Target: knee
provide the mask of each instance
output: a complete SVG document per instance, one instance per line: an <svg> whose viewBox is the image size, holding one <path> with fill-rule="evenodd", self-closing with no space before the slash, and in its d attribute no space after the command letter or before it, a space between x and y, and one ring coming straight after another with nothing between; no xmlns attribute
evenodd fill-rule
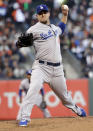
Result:
<svg viewBox="0 0 93 131"><path fill-rule="evenodd" d="M38 90L39 91L43 86L43 82L38 80L34 80L36 81L32 81L30 84L30 89L28 89L32 92L36 92Z"/></svg>
<svg viewBox="0 0 93 131"><path fill-rule="evenodd" d="M40 80L34 80L36 81L32 81L30 84L30 86L36 87L44 85L42 84L44 83Z"/></svg>

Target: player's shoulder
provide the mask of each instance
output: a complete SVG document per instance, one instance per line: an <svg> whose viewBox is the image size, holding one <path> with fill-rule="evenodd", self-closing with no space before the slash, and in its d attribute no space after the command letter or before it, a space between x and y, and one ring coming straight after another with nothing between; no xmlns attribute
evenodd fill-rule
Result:
<svg viewBox="0 0 93 131"><path fill-rule="evenodd" d="M52 27L56 27L56 25L52 24L51 25Z"/></svg>
<svg viewBox="0 0 93 131"><path fill-rule="evenodd" d="M53 24L51 24L51 27L55 29L58 27L59 26L57 26Z"/></svg>
<svg viewBox="0 0 93 131"><path fill-rule="evenodd" d="M55 30L58 35L61 35L62 31L60 27L57 25L51 24L52 29Z"/></svg>
<svg viewBox="0 0 93 131"><path fill-rule="evenodd" d="M21 83L22 85L26 83L27 82L27 78L26 78L22 80Z"/></svg>
<svg viewBox="0 0 93 131"><path fill-rule="evenodd" d="M29 28L27 31L27 33L31 33L32 32L33 33L36 29L37 31L37 29L39 26L39 22Z"/></svg>

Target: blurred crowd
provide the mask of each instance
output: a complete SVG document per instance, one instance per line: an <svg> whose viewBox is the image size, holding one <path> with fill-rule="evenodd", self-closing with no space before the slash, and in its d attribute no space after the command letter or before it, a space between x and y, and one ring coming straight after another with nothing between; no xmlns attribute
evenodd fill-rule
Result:
<svg viewBox="0 0 93 131"><path fill-rule="evenodd" d="M65 38L66 41L64 42L68 43L68 45L70 52L74 54L77 59L82 63L84 68L83 68L82 72L83 70L84 75L86 78L93 77L93 0L82 0L81 2L77 1L77 3L70 9L68 22L67 27L67 34Z"/></svg>
<svg viewBox="0 0 93 131"><path fill-rule="evenodd" d="M43 0L43 3L42 0L26 0L26 3L25 0L0 0L0 79L15 79L22 78L24 73L26 69L22 66L26 61L28 53L29 55L30 53L30 49L20 50L17 49L15 44L17 39L17 37L21 32L25 32L29 27L33 25L37 22L36 15L36 11L35 9L37 4L44 3L42 4L47 4L51 13L50 19L51 23L55 24L59 24L58 23L62 17L61 8L60 3L58 3L58 0ZM65 35L60 38L62 45L63 48L69 50L84 66L83 72L85 77L90 78L88 77L93 77L93 0L71 0L67 2L67 3L70 9L69 12L67 28L66 27Z"/></svg>

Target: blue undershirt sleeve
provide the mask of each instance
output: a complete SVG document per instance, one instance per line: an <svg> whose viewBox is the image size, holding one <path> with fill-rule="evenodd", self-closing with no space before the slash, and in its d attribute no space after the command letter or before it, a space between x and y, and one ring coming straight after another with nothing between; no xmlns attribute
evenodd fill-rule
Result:
<svg viewBox="0 0 93 131"><path fill-rule="evenodd" d="M22 91L23 90L19 89L19 94L20 98L22 95Z"/></svg>
<svg viewBox="0 0 93 131"><path fill-rule="evenodd" d="M44 96L44 89L42 87L40 90L42 96Z"/></svg>
<svg viewBox="0 0 93 131"><path fill-rule="evenodd" d="M67 25L62 22L61 21L58 25L61 29L62 30L62 34L63 34L66 26Z"/></svg>

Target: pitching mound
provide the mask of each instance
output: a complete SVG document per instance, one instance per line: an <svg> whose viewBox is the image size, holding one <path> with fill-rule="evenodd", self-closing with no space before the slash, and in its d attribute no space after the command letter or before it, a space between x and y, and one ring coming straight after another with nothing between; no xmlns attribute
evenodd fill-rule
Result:
<svg viewBox="0 0 93 131"><path fill-rule="evenodd" d="M15 122L17 121L0 121L0 131L93 131L93 117L79 118L81 117L75 117L71 118L71 117L69 118L55 118L39 119L32 119L31 123L29 123L28 127L19 127L17 123Z"/></svg>

